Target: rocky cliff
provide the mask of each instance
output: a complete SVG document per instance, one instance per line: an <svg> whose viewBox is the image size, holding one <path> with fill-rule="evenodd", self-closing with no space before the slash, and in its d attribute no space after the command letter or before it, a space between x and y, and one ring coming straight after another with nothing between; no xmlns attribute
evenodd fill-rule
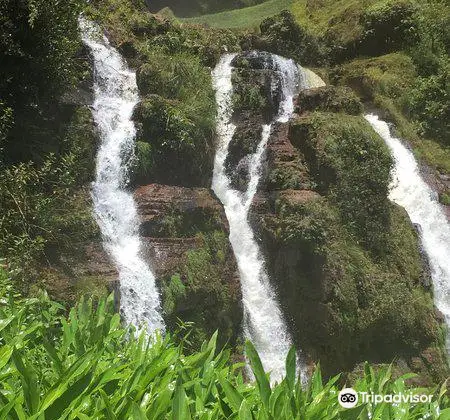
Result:
<svg viewBox="0 0 450 420"><path fill-rule="evenodd" d="M447 368L442 349L442 320L434 308L417 235L404 211L388 202L387 196L392 161L382 141L360 116L362 105L350 89L330 86L303 92L299 95L295 119L289 123L275 125L266 153L263 178L254 201L250 217L265 257L268 272L279 297L296 343L314 361L320 361L327 375L352 370L363 360L379 363L390 362L397 357L401 358L399 365L420 372L423 383L441 380ZM236 38L225 32L210 33L205 28L195 33L146 14L126 18L130 26L120 31L114 25L131 12L121 8L116 14L109 12L105 25L116 45L120 45L133 66L137 68L141 101L134 114L138 135L132 181L141 221L141 234L146 244L146 255L155 271L162 296L164 314L170 329L176 328L178 319L195 323L192 337L194 346L218 327L222 333L222 341L237 342L242 318L241 294L236 264L228 240L228 228L222 207L209 189L215 146L214 139L215 107L209 69L227 44L230 50L238 49ZM233 79L236 89L233 101L237 128L226 165L236 189L242 189L248 180L246 161L260 140L261 124L268 121L277 107L276 89L268 85L266 72L244 54L234 62L236 69Z"/></svg>
<svg viewBox="0 0 450 420"><path fill-rule="evenodd" d="M290 123L277 125L267 147L264 178L252 207L251 221L259 236L271 279L278 292L291 326L296 343L314 360L320 362L326 374L330 375L340 371L351 371L359 361L390 362L396 357L403 360L403 370L411 369L421 374L421 381L428 383L444 378L447 369L442 347L442 317L433 307L428 269L420 255L419 238L405 211L387 201L387 187L389 180L390 158L381 139L370 131L360 116L354 116L361 108L350 91L340 92L331 86L303 92L298 96L297 115Z"/></svg>

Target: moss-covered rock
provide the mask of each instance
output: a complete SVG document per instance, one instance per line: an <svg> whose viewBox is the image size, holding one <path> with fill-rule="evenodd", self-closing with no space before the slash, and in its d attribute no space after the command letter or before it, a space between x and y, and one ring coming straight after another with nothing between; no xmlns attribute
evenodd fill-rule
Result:
<svg viewBox="0 0 450 420"><path fill-rule="evenodd" d="M386 146L382 140L370 127L363 118L344 115L315 113L310 116L298 119L292 124L290 137L292 142L304 155L311 175L316 183L319 192L328 196L340 209L343 222L367 248L376 253L386 253L385 245L387 237L386 228L389 222L389 202L387 197L392 164L392 159Z"/></svg>
<svg viewBox="0 0 450 420"><path fill-rule="evenodd" d="M179 321L193 323L193 330L191 340L193 348L199 347L204 337L218 329L221 343L229 342L234 346L240 333L240 325L242 318L242 299L236 262L228 238L228 224L223 207L211 191L205 188L190 188L153 184L138 188L134 195L141 221L140 232L145 244L146 257L152 263L162 295L162 305L167 325L172 329L176 329Z"/></svg>
<svg viewBox="0 0 450 420"><path fill-rule="evenodd" d="M208 186L211 180L214 154L212 133L203 131L196 123L199 116L195 117L178 102L165 99L157 95L149 95L140 102L134 111L134 117L138 127L138 141L145 142L151 146L151 176L149 180L175 185Z"/></svg>
<svg viewBox="0 0 450 420"><path fill-rule="evenodd" d="M268 51L293 59L298 62L305 65L316 65L322 62L323 56L318 41L314 36L299 25L290 11L286 10L275 16L265 19L260 26L261 37Z"/></svg>
<svg viewBox="0 0 450 420"><path fill-rule="evenodd" d="M190 250L185 253L179 271L170 277L162 280L162 297L166 320L171 328L175 328L179 319L194 323L193 333L190 338L193 348L198 348L206 337L218 329L221 343L231 342L234 346L240 333L240 323L242 319L241 295L238 281L233 283L230 279L234 277L236 281L236 266L230 263L233 254L228 241L227 235L220 231L214 231L206 235L200 234L199 239L199 247Z"/></svg>
<svg viewBox="0 0 450 420"><path fill-rule="evenodd" d="M431 295L427 262L423 259L418 235L404 210L390 202L387 197L392 161L384 142L370 128L362 117L338 113L311 112L274 129L269 143L262 181L249 218L261 242L270 277L276 288L286 317L292 320L292 334L298 346L315 360L319 360L327 375L342 371L351 371L357 363L365 360L390 363L395 357L402 357L409 367L419 373L424 384L442 380L448 370L442 350L444 341L441 331L442 320L437 316ZM418 358L430 348L440 368L436 369L423 363L415 367L414 357ZM280 171L293 174L273 183L273 175Z"/></svg>
<svg viewBox="0 0 450 420"><path fill-rule="evenodd" d="M396 229L391 229L391 255L389 259L381 261L376 260L355 241L343 226L338 210L326 199L308 191L286 191L273 196L274 214L266 214L258 224L263 240L266 259L272 280L276 282L281 301L288 316L293 319L292 329L297 344L315 360L319 360L327 375L352 369L355 363L365 360L390 362L394 356L402 356L408 359L431 346L442 344L439 324L434 314L432 296L421 287L420 279L422 268L420 261L418 239L404 212L389 204L389 210ZM437 376L433 374L434 378L442 379L447 371L445 366Z"/></svg>
<svg viewBox="0 0 450 420"><path fill-rule="evenodd" d="M327 86L311 89L304 90L299 93L297 104L298 104L297 111L299 113L306 111L342 112L354 115L362 114L363 109L362 105L358 97L354 94L352 90L346 87L337 87L329 85Z"/></svg>

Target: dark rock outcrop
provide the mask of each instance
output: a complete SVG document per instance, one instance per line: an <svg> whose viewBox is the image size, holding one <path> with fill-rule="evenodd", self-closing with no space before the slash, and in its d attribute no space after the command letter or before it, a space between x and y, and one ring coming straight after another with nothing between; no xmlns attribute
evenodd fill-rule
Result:
<svg viewBox="0 0 450 420"><path fill-rule="evenodd" d="M189 188L155 184L138 187L134 195L141 221L140 231L145 247L145 255L154 270L161 293L164 316L169 327L176 328L179 319L185 322L194 322L192 340L195 346L200 345L202 341L216 330L220 330L219 339L222 344L228 341L234 346L239 335L242 318L242 299L237 265L228 238L228 224L222 205L209 189L201 188Z"/></svg>

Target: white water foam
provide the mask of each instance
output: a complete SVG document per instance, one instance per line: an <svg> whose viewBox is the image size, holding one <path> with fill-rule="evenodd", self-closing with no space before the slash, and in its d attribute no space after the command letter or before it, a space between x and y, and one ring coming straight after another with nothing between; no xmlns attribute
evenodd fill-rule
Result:
<svg viewBox="0 0 450 420"><path fill-rule="evenodd" d="M230 180L226 175L225 164L229 145L237 128L232 121L232 61L235 56L230 54L222 57L212 74L218 107L217 130L219 143L216 155L212 186L214 191L224 205L230 228L230 240L239 267L244 308L244 333L255 345L265 369L271 372L271 381L279 381L284 375L285 358L291 346L291 340L274 292L271 287L265 268L263 259L248 220L248 213L260 181L262 160L272 129L272 124L263 125L261 140L256 151L250 158L250 178L247 189L244 194L232 188ZM270 68L280 74L282 97L277 122L287 122L294 111L293 97L298 88L299 78L298 68L293 61L276 56L271 56Z"/></svg>
<svg viewBox="0 0 450 420"><path fill-rule="evenodd" d="M104 246L115 262L119 272L120 290L120 306L126 323L130 323L139 328L145 324L149 332L164 329L164 323L159 312L160 300L153 273L141 256L141 244L138 231L138 215L132 194L125 189L128 179L128 165L134 149L135 128L131 118L133 109L139 100L135 73L128 69L126 64L120 55L110 44L97 25L82 18L79 22L83 41L93 53L95 74L94 83L95 101L92 108L93 115L99 130L101 141L97 156L96 167L96 179L93 185L92 194L95 214L104 240Z"/></svg>
<svg viewBox="0 0 450 420"><path fill-rule="evenodd" d="M450 226L442 209L437 200L436 195L421 176L419 168L412 152L398 139L391 135L388 124L380 119L376 115L370 114L365 116L366 119L387 144L395 160L395 167L393 173L393 181L390 193L390 199L394 202L405 208L412 222L420 226L420 235L424 249L429 259L434 290L434 297L436 306L444 315L448 328L450 324ZM450 352L450 341L447 335L447 352Z"/></svg>

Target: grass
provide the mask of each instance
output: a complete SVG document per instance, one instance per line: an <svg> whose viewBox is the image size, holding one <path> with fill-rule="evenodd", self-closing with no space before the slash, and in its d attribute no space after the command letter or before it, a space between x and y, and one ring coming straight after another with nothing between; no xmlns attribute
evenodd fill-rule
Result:
<svg viewBox="0 0 450 420"><path fill-rule="evenodd" d="M416 156L427 164L445 173L450 172L450 156L448 147L433 139L424 138L418 135L415 125L405 116L405 108L407 108L408 98L417 81L416 69L412 60L408 55L402 52L397 52L377 57L367 58L360 58L336 67L331 70L331 78L334 83L350 86L357 92L362 99L371 102L377 107L385 111L388 117L395 125L399 136L407 140L411 145Z"/></svg>
<svg viewBox="0 0 450 420"><path fill-rule="evenodd" d="M290 9L293 2L293 0L270 0L255 6L234 10L192 18L180 19L181 22L193 24L202 24L217 28L229 28L240 29L257 27L265 18L272 16L286 9Z"/></svg>
<svg viewBox="0 0 450 420"><path fill-rule="evenodd" d="M313 2L305 0L295 0L291 9L298 22L306 26L318 34L323 33L337 21L341 21L345 18L347 22L351 22L357 26L359 14L366 6L374 2L374 0L365 1L357 0L338 0L331 2ZM349 33L349 26L345 29Z"/></svg>

